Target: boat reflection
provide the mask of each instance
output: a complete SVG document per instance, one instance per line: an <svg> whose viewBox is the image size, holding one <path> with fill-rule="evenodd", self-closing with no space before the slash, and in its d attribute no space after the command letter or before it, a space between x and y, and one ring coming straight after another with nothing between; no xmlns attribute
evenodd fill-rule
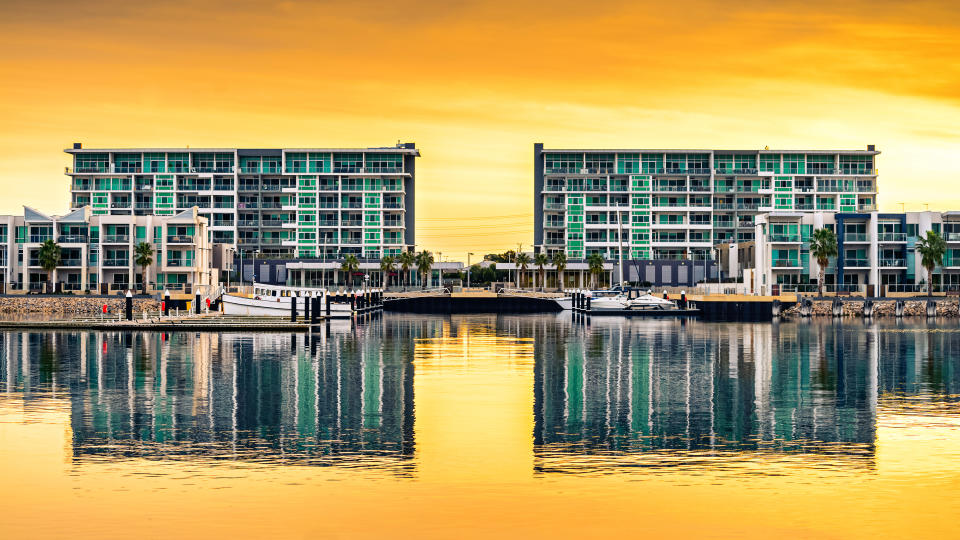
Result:
<svg viewBox="0 0 960 540"><path fill-rule="evenodd" d="M402 475L413 472L414 436L413 353L401 331L384 332L382 322L375 320L351 329L349 321L340 329L322 330L312 336L257 334L74 332L4 334L5 363L0 372L0 384L21 391L27 401L31 395L60 395L70 398L73 460L128 458L230 460L288 464L387 467Z"/></svg>

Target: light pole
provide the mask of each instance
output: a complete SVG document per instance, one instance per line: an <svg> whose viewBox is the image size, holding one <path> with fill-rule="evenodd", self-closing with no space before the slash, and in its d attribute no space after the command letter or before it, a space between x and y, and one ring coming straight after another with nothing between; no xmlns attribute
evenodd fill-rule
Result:
<svg viewBox="0 0 960 540"><path fill-rule="evenodd" d="M256 279L256 257L259 253L259 249L255 249L251 255L252 271L252 280L251 285L255 287Z"/></svg>
<svg viewBox="0 0 960 540"><path fill-rule="evenodd" d="M467 286L468 290L470 288L471 280L471 276L470 272L471 268L470 263L470 256L474 254L468 252L467 255L468 259L467 274Z"/></svg>

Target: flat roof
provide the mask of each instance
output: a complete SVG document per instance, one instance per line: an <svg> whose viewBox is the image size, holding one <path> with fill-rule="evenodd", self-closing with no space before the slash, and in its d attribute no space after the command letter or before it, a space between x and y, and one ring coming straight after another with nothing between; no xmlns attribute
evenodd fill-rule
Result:
<svg viewBox="0 0 960 540"><path fill-rule="evenodd" d="M567 149L543 148L541 152L572 153L716 153L749 154L757 153L764 154L835 154L839 153L848 154L877 155L882 153L878 150L832 149L782 149L658 149L654 148L638 149Z"/></svg>
<svg viewBox="0 0 960 540"><path fill-rule="evenodd" d="M252 153L266 152L279 153L283 151L292 152L332 152L355 153L394 153L409 154L420 157L418 148L411 148L391 146L392 147L344 148L243 148L238 147L226 148L108 148L68 148L63 151L69 154L98 153L113 152L117 153L172 152L182 153L186 152L229 153L237 152Z"/></svg>

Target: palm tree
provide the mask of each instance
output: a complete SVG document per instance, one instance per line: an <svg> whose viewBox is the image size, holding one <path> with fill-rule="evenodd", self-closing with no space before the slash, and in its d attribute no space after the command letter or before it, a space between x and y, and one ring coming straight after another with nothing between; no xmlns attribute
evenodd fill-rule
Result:
<svg viewBox="0 0 960 540"><path fill-rule="evenodd" d="M408 251L404 251L399 255L398 259L403 275L401 278L409 282L409 269L416 264L416 258L413 252Z"/></svg>
<svg viewBox="0 0 960 540"><path fill-rule="evenodd" d="M605 260L603 256L599 253L594 253L588 257L588 261L589 272L591 275L591 281L593 289L597 287L597 276L603 273Z"/></svg>
<svg viewBox="0 0 960 540"><path fill-rule="evenodd" d="M154 251L151 244L146 242L139 242L135 248L135 264L141 267L142 285L142 292L146 295L147 275L146 267L152 264Z"/></svg>
<svg viewBox="0 0 960 540"><path fill-rule="evenodd" d="M416 262L418 271L422 277L422 287L426 289L427 282L429 278L429 273L434 262L434 258L431 252L427 250L422 250L416 257Z"/></svg>
<svg viewBox="0 0 960 540"><path fill-rule="evenodd" d="M53 277L52 273L61 262L61 247L51 239L47 239L40 247L38 255L39 262L42 269L48 273L48 280L50 283L52 292L53 286Z"/></svg>
<svg viewBox="0 0 960 540"><path fill-rule="evenodd" d="M553 256L552 262L556 269L558 274L558 288L562 290L563 288L563 273L567 264L565 252L561 251L557 251Z"/></svg>
<svg viewBox="0 0 960 540"><path fill-rule="evenodd" d="M383 273L385 286L389 288L389 274L394 268L394 257L387 255L381 258L380 265L381 272Z"/></svg>
<svg viewBox="0 0 960 540"><path fill-rule="evenodd" d="M341 265L341 271L347 273L350 278L351 283L353 280L353 276L359 269L359 262L356 256L351 254L346 255L342 264Z"/></svg>
<svg viewBox="0 0 960 540"><path fill-rule="evenodd" d="M517 287L520 288L521 286L521 276L523 272L526 272L527 268L531 261L530 256L522 252L517 254L515 260L517 267Z"/></svg>
<svg viewBox="0 0 960 540"><path fill-rule="evenodd" d="M927 271L927 284L928 296L932 296L932 290L933 272L937 265L942 264L946 249L946 245L944 239L936 232L932 230L927 230L926 237L922 237L917 240L915 250L921 254L921 264Z"/></svg>
<svg viewBox="0 0 960 540"><path fill-rule="evenodd" d="M545 286L544 266L548 264L549 260L546 254L542 252L535 254L533 262L538 267L538 271L540 280L541 291Z"/></svg>
<svg viewBox="0 0 960 540"><path fill-rule="evenodd" d="M819 296L823 297L823 287L825 270L829 262L829 257L835 257L838 253L838 244L836 235L833 230L826 228L821 228L814 231L810 243L810 253L817 261L819 268L818 286Z"/></svg>

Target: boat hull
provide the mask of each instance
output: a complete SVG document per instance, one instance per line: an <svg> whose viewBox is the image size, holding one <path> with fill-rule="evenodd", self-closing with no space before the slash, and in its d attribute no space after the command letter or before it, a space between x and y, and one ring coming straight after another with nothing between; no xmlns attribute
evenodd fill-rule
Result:
<svg viewBox="0 0 960 540"><path fill-rule="evenodd" d="M224 314L236 316L266 316L289 317L291 310L291 297L277 297L251 298L244 296L226 294L221 297ZM332 303L329 318L349 318L353 315L349 304L339 303ZM304 311L304 302L307 298L297 298L297 308L298 314L302 315ZM326 316L324 307L323 315Z"/></svg>

